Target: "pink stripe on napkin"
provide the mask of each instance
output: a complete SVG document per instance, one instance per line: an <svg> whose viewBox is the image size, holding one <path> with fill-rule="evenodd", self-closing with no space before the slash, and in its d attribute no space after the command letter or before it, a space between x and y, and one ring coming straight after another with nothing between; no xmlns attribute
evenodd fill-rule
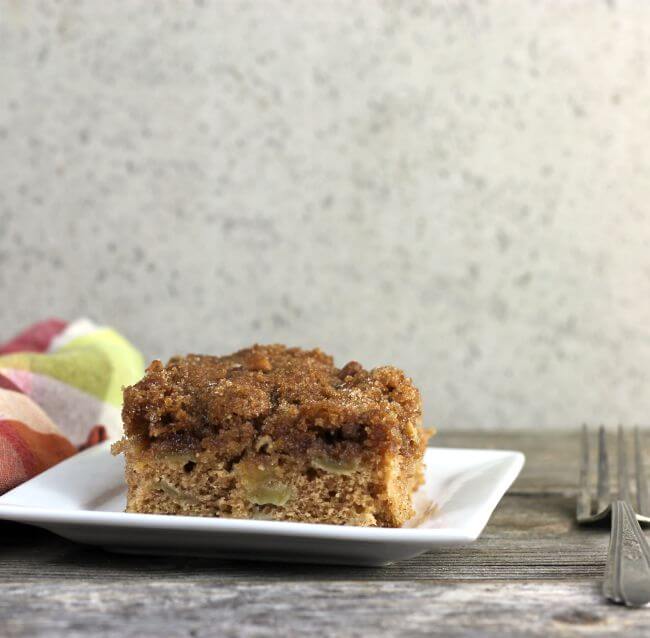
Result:
<svg viewBox="0 0 650 638"><path fill-rule="evenodd" d="M20 333L4 344L0 344L0 354L9 354L19 352L43 352L47 351L52 340L65 329L68 323L55 318L51 318L32 325Z"/></svg>

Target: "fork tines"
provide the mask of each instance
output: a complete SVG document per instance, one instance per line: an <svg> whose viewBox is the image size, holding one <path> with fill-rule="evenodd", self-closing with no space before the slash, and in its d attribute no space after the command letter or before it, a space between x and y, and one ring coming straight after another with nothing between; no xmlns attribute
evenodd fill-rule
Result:
<svg viewBox="0 0 650 638"><path fill-rule="evenodd" d="M640 432L638 426L634 431L635 451L636 479L636 485L638 509L638 513L644 516L650 515L648 485L645 472L643 460L643 451L640 438Z"/></svg>
<svg viewBox="0 0 650 638"><path fill-rule="evenodd" d="M598 453L596 499L596 506L594 511L590 487L591 465L589 435L588 427L584 425L582 429L581 461L580 465L579 488L576 513L579 521L586 522L602 517L611 504L613 497L610 481L610 472L605 427L601 426L598 433ZM616 498L636 506L636 513L646 518L650 513L648 486L644 468L641 436L638 426L634 430L634 467L632 471L636 503L632 503L630 476L625 433L623 428L619 426L617 437L617 481Z"/></svg>

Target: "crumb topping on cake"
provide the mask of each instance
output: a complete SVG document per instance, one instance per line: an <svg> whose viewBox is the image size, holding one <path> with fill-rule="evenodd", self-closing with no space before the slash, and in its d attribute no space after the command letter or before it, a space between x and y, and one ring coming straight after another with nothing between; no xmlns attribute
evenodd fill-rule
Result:
<svg viewBox="0 0 650 638"><path fill-rule="evenodd" d="M351 361L340 369L334 366L332 358L317 349L309 351L280 345L256 345L224 357L197 355L172 358L165 367L160 361L153 361L141 382L125 389L123 414L126 436L139 439L141 444L176 451L212 448L227 457L234 457L253 443L258 447L272 441L276 452L318 452L319 446L326 446L329 454L343 459L357 455L365 448L389 452L400 450L401 455L421 455L424 445L419 427L403 428L404 423L420 425L421 407L419 392L401 370L388 366L367 371L357 362Z"/></svg>

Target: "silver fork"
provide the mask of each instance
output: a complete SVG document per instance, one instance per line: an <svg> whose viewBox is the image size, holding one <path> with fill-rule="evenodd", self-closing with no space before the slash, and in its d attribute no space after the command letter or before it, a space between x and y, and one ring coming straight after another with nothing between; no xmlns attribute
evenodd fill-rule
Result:
<svg viewBox="0 0 650 638"><path fill-rule="evenodd" d="M642 606L650 602L650 548L638 521L650 523L650 502L648 492L648 485L644 471L639 429L634 429L634 449L637 511L634 511L631 503L630 484L624 433L621 426L618 430L618 481L616 497L612 499L605 430L602 426L599 431L597 492L595 510L592 506L592 499L589 486L590 468L589 437L587 427L583 425L579 488L576 513L578 522L582 524L592 523L611 515L611 533L603 587L604 596L616 602L631 606Z"/></svg>

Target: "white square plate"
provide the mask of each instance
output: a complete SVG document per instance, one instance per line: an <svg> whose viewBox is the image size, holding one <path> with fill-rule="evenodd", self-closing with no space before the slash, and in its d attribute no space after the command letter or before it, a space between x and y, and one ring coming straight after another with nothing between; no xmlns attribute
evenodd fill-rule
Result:
<svg viewBox="0 0 650 638"><path fill-rule="evenodd" d="M442 547L469 543L477 539L502 496L520 472L524 462L523 454L512 451L430 448L426 452L426 481L413 498L417 515L402 528L393 529L234 519L124 513L126 489L123 476L123 458L111 456L108 442L93 447L70 458L0 497L0 518L39 526L76 542L101 546L113 551L143 554L187 554L249 559L366 565L384 565Z"/></svg>

